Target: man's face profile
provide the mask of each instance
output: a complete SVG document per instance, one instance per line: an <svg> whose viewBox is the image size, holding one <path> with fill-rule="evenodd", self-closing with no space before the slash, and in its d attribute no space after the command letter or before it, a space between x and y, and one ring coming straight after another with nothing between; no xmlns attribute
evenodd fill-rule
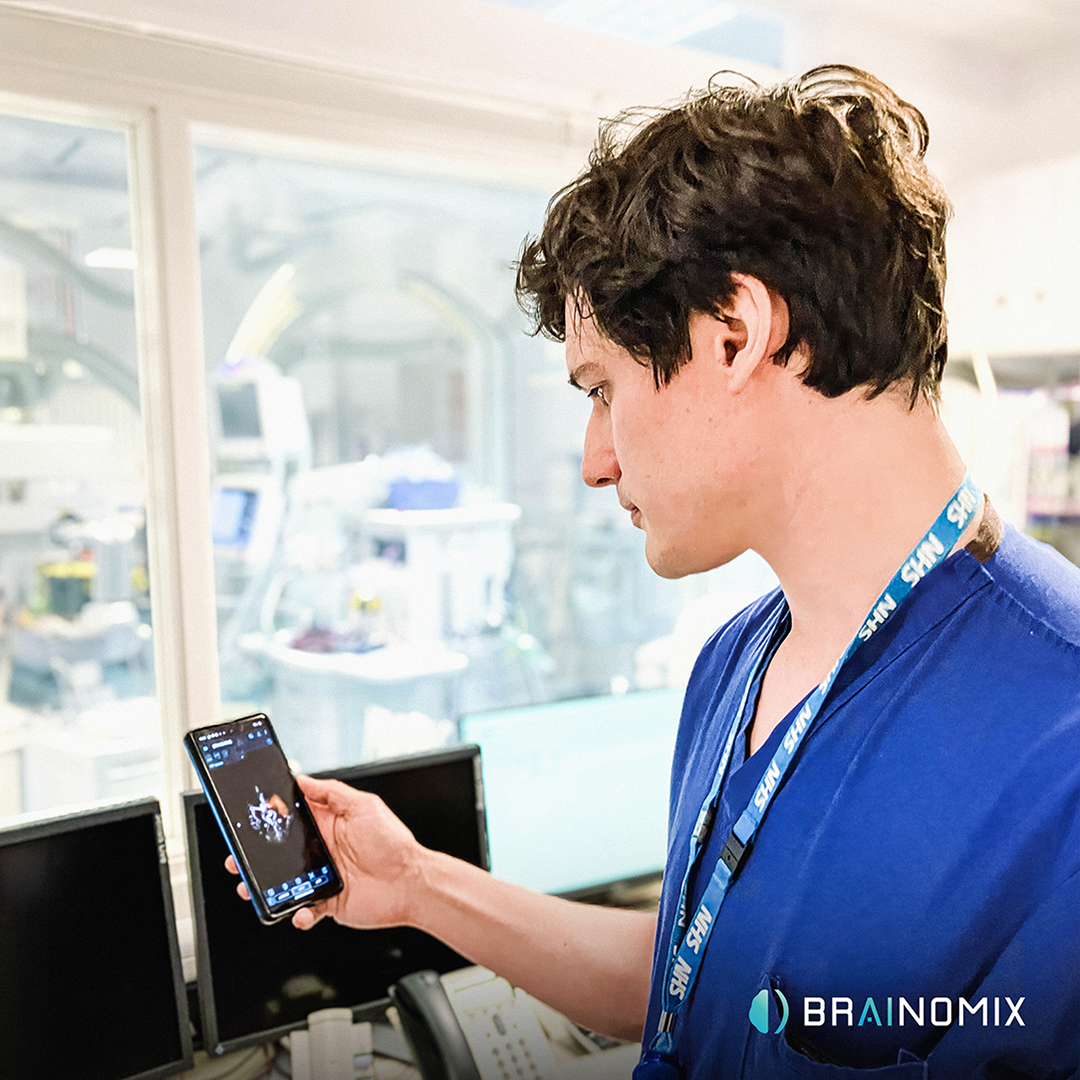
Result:
<svg viewBox="0 0 1080 1080"><path fill-rule="evenodd" d="M746 550L738 538L740 515L747 502L743 489L751 477L746 467L752 457L754 441L738 435L746 427L744 403L733 403L726 390L726 378L715 361L710 362L703 334L692 334L699 320L705 331L711 330L717 320L697 315L691 325L692 335L701 338L701 355L686 363L668 384L657 389L650 365L640 363L625 349L604 337L590 319L568 310L565 354L571 383L589 396L592 409L584 441L582 478L590 487L614 486L634 525L646 532L646 559L659 576L675 578L716 567Z"/></svg>

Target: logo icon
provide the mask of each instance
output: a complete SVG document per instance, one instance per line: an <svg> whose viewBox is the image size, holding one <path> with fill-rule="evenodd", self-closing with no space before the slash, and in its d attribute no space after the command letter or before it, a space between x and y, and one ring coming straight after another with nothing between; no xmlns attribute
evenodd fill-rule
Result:
<svg viewBox="0 0 1080 1080"><path fill-rule="evenodd" d="M754 997L749 1010L749 1018L754 1027L763 1034L769 1034L769 990L763 989ZM789 1006L786 998L780 990L776 989L772 991L779 1000L781 1008L781 1021L773 1034L779 1034L785 1027L789 1018Z"/></svg>

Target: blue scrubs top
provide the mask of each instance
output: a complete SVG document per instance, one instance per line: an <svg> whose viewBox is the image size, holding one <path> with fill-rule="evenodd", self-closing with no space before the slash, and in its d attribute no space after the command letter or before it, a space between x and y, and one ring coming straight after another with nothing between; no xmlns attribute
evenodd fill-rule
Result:
<svg viewBox="0 0 1080 1080"><path fill-rule="evenodd" d="M839 675L721 908L696 985L678 1021L675 1040L688 1078L847 1078L1075 1076L1080 1043L1080 571L1051 549L1007 527L1000 547L984 565L967 551L958 552L926 579L893 618L854 654ZM689 681L674 757L668 853L645 1044L656 1030L665 960L692 828L709 787L762 634L782 597L775 591L736 617L707 643ZM689 911L694 912L724 842L786 730L786 721L749 761L740 736L707 847L691 882ZM751 1005L764 989L755 1019L768 1006L769 1026L764 1034L750 1020ZM790 1015L779 1035L785 1001Z"/></svg>

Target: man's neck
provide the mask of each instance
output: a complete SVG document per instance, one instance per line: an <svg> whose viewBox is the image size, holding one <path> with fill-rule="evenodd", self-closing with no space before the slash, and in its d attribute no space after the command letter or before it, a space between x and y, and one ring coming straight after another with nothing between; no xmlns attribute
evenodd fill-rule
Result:
<svg viewBox="0 0 1080 1080"><path fill-rule="evenodd" d="M920 402L912 409L903 395L886 393L870 401L856 393L831 401L792 382L781 385L782 406L772 414L780 418L773 492L780 492L771 521L762 520L756 547L777 574L791 610L792 626L765 673L749 737L750 754L762 746L778 723L833 666L898 568L937 518L964 478L966 468L930 403ZM954 547L962 547L977 535L983 512L981 505Z"/></svg>
<svg viewBox="0 0 1080 1080"><path fill-rule="evenodd" d="M777 483L782 493L775 516L757 548L778 575L792 612L792 630L785 650L809 669L829 666L838 657L889 580L947 503L965 475L965 466L930 403L920 402L912 409L903 393L887 393L868 401L857 392L832 401L812 392L787 417ZM963 546L976 534L981 516L980 508L956 546Z"/></svg>

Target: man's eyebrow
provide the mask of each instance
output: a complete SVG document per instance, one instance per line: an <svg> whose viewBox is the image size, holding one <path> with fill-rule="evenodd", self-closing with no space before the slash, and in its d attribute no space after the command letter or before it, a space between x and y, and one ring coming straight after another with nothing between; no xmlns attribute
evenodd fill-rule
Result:
<svg viewBox="0 0 1080 1080"><path fill-rule="evenodd" d="M583 391L586 389L579 380L579 377L584 377L600 369L598 364L591 362L587 362L578 366L570 373L568 381L570 386Z"/></svg>

